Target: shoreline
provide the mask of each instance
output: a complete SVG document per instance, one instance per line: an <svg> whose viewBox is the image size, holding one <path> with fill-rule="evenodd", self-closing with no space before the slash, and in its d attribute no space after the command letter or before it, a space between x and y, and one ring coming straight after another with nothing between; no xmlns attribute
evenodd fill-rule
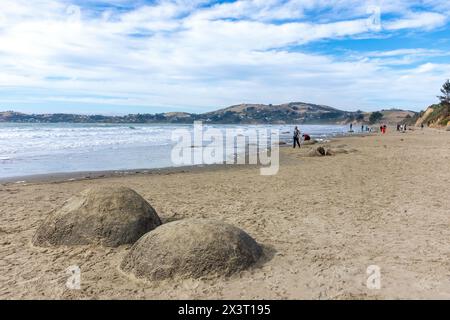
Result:
<svg viewBox="0 0 450 320"><path fill-rule="evenodd" d="M216 170L230 166L235 166L235 164L206 164L179 166L171 166L159 168L138 168L124 169L92 171L88 170L67 172L60 172L37 174L18 176L0 178L0 185L40 183L57 183L108 178L140 175L171 174L187 172L191 172L209 170ZM339 139L346 138L372 136L376 134L376 132L369 133L365 132L356 132L352 133L348 132L346 133L333 135L322 140L315 138L316 144L302 144L302 147L310 147L314 145L318 145L330 143ZM291 141L280 140L279 148L289 148ZM246 164L246 166L259 166L257 165L250 165Z"/></svg>
<svg viewBox="0 0 450 320"><path fill-rule="evenodd" d="M23 184L23 185L45 183L59 183L91 180L107 178L112 178L127 177L141 175L163 175L181 173L189 171L192 172L206 169L207 166L209 170L219 169L217 167L226 167L226 164L214 164L212 165L197 165L174 167L170 167L147 169L135 169L117 170L95 171L84 171L68 172L52 173L31 175L6 178L0 178L0 185Z"/></svg>

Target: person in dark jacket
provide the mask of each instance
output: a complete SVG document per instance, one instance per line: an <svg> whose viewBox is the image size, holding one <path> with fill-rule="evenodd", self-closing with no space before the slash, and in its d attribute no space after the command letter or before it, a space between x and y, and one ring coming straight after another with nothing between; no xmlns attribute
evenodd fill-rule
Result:
<svg viewBox="0 0 450 320"><path fill-rule="evenodd" d="M296 126L294 130L293 143L293 148L295 149L298 144L299 149L300 147L301 149L300 140L300 131L297 126Z"/></svg>

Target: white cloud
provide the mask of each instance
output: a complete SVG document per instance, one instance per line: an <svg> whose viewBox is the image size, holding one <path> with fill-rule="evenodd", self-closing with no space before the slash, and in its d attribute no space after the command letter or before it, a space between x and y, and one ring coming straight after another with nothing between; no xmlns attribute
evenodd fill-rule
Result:
<svg viewBox="0 0 450 320"><path fill-rule="evenodd" d="M332 51L325 55L290 50L290 46L296 46L345 37L370 36L372 32L367 25L367 6L360 1L342 0L331 6L329 1L310 0L304 1L254 0L205 6L205 1L162 1L152 5L142 5L127 11L117 10L113 7L99 12L91 7L81 7L79 12L69 1L47 0L27 1L21 0L1 0L3 7L0 23L0 101L17 101L21 91L24 100L43 104L47 101L141 106L198 107L200 111L242 102L278 103L297 100L328 104L350 109L376 107L385 102L422 107L434 97L434 93L450 69L449 64L415 67L399 70L389 65L409 64L443 53L427 49L403 49L372 52L365 55L335 56ZM417 13L413 9L415 2L395 1L387 3L373 2L382 5L382 13L398 14L396 20L382 21L383 30L427 30L442 26L448 19L444 14L430 11ZM440 2L430 4L430 9L440 7ZM406 89L415 92L405 96ZM126 3L118 0L114 4Z"/></svg>
<svg viewBox="0 0 450 320"><path fill-rule="evenodd" d="M422 12L420 13L413 13L406 16L400 19L388 22L383 25L386 30L413 29L418 28L423 28L428 30L445 25L448 20L447 16L443 14L432 12Z"/></svg>

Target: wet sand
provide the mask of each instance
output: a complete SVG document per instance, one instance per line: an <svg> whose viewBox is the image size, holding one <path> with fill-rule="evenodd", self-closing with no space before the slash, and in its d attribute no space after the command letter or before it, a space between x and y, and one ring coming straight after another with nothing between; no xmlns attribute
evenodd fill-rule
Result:
<svg viewBox="0 0 450 320"><path fill-rule="evenodd" d="M87 299L211 299L353 299L450 298L450 228L448 187L450 183L450 132L429 129L398 133L390 131L386 136L346 137L333 140L329 145L358 151L326 157L307 157L310 146L303 149L280 148L281 168L276 176L261 176L258 168L253 166L217 166L213 167L166 169L157 172L99 173L77 176L36 177L24 183L4 182L0 184L0 298L5 299ZM165 222L191 217L212 218L225 221L245 230L270 251L264 265L227 278L200 280L168 281L154 283L134 281L122 274L117 267L129 247L105 248L94 246L47 248L33 247L30 241L36 229L51 210L59 206L68 198L93 184L122 185L135 189L152 205ZM81 266L81 290L70 290L64 285L68 277L65 271L71 265ZM367 268L371 265L378 265L382 274L380 290L367 288Z"/></svg>

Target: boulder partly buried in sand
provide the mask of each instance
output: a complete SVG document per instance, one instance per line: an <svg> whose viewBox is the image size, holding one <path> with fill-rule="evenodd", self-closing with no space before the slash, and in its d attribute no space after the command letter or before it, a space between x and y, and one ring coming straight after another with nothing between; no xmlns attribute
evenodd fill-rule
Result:
<svg viewBox="0 0 450 320"><path fill-rule="evenodd" d="M262 249L253 238L240 229L222 222L210 220L186 219L165 224L144 236L134 245L121 263L122 270L139 278L150 280L161 280L171 278L196 278L216 276L227 276L245 269L256 263L263 253Z"/></svg>
<svg viewBox="0 0 450 320"><path fill-rule="evenodd" d="M326 149L324 147L320 146L320 147L315 148L311 150L308 154L308 155L312 157L321 156L325 156L327 153Z"/></svg>
<svg viewBox="0 0 450 320"><path fill-rule="evenodd" d="M33 243L38 246L59 245L82 245L94 243L110 247L115 247L125 244L131 244L137 241L141 236L159 226L161 222L155 210L141 196L131 189L123 187L109 187L95 187L84 191L68 200L62 207L55 210L50 216L39 228L34 236Z"/></svg>
<svg viewBox="0 0 450 320"><path fill-rule="evenodd" d="M352 149L336 148L332 148L324 147L320 146L320 147L312 149L309 151L308 156L313 157L333 156L339 154L345 154L357 152L357 150L356 149Z"/></svg>

